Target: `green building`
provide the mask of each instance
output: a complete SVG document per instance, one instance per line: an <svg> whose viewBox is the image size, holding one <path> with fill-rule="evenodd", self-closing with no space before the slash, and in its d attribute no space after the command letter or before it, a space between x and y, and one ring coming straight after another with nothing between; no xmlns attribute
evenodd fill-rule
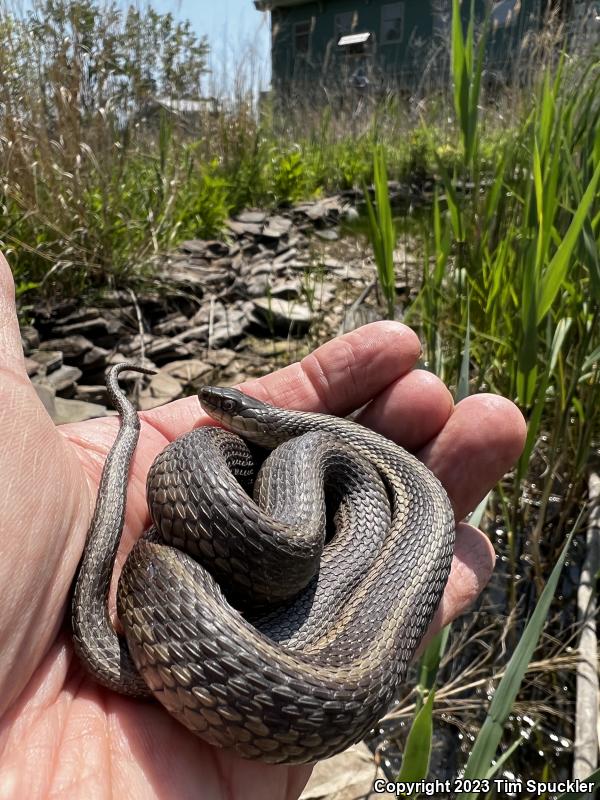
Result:
<svg viewBox="0 0 600 800"><path fill-rule="evenodd" d="M308 91L311 87L326 94L349 87L364 91L414 86L427 75L442 80L449 67L451 0L288 0L253 0L257 9L271 12L272 86L279 95L294 87ZM514 56L528 31L538 29L551 0L502 0L491 4L492 31L486 63L488 69L500 75L509 68L515 69ZM475 0L476 15L482 20L490 4L490 0ZM462 11L466 21L471 2L462 0Z"/></svg>

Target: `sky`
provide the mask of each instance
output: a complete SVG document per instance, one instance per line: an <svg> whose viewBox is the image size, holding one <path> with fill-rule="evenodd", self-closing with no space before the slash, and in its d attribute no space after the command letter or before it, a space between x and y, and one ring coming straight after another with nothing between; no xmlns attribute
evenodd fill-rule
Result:
<svg viewBox="0 0 600 800"><path fill-rule="evenodd" d="M209 94L213 88L216 93L231 92L236 76L241 74L240 65L244 68L246 77L251 80L253 87L267 89L270 81L270 41L269 14L256 10L253 0L117 0L124 9L133 4L140 6L151 5L160 13L170 12L178 19L188 19L197 33L208 37L211 49L210 64L214 85L207 87ZM9 0L8 5L26 10L31 7L31 0Z"/></svg>
<svg viewBox="0 0 600 800"><path fill-rule="evenodd" d="M269 54L270 40L268 14L256 10L252 0L151 0L150 4L161 13L171 12L177 19L188 19L196 32L207 36L211 47L211 66L215 80L222 85L230 86L240 63L244 63L246 69L253 71L262 88L267 88L270 77L270 58ZM124 0L124 5L129 4Z"/></svg>

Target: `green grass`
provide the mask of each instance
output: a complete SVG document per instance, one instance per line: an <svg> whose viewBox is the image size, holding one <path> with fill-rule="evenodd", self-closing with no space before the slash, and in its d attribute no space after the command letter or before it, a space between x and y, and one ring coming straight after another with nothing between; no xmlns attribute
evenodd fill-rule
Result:
<svg viewBox="0 0 600 800"><path fill-rule="evenodd" d="M369 232L374 254L379 283L386 301L388 318L395 319L395 271L393 258L397 237L388 190L387 171L383 149L379 145L374 152L373 176L375 200L371 201L369 188L365 184L363 188L365 197L369 224Z"/></svg>
<svg viewBox="0 0 600 800"><path fill-rule="evenodd" d="M76 296L107 287L131 286L152 277L153 256L169 250L186 237L215 237L230 214L246 206L276 208L304 199L373 182L373 146L378 142L391 177L398 179L432 176L440 160L450 171L460 156L453 136L437 111L427 122L427 132L419 120L408 121L408 110L389 98L369 107L358 123L346 114L306 109L284 126L266 103L258 110L252 91L242 89L233 100L218 99L188 120L146 106L149 97L178 92L184 97L199 95L207 45L168 15L150 14L144 21L132 11L126 14L111 6L109 11L97 0L38 2L25 21L11 15L1 3L0 103L7 111L0 116L0 245L9 256L21 294ZM487 140L491 152L498 133L493 130Z"/></svg>
<svg viewBox="0 0 600 800"><path fill-rule="evenodd" d="M508 607L515 618L502 635L515 648L465 767L465 778L484 778L507 761L518 775L518 748L523 746L513 708L549 610L574 525L585 513L585 476L600 443L600 270L600 61L597 55L581 60L560 57L552 68L542 70L536 91L514 134L499 147L491 167L482 171L479 95L482 45L475 42L472 23L464 36L455 0L452 42L454 105L463 161L452 170L439 163L444 195L438 194L422 225L423 279L419 296L408 312L408 321L419 329L426 345L425 362L463 395L489 389L516 401L528 422L527 444L516 470L492 495L490 526L505 525L508 545L503 554L508 574ZM458 177L472 181L472 191L464 196L456 191ZM527 629L520 635L522 615L538 600ZM507 659L497 652L494 662L496 669ZM569 635L548 625L552 637ZM563 552L551 575L553 554ZM428 674L428 687L434 686L435 676ZM421 742L421 752L427 752L427 740Z"/></svg>

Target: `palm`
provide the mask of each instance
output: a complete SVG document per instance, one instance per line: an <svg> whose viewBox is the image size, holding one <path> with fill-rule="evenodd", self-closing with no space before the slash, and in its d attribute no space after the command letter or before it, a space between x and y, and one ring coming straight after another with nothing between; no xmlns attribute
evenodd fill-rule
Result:
<svg viewBox="0 0 600 800"><path fill-rule="evenodd" d="M200 786L203 800L270 798L283 800L297 798L311 770L306 767L273 767L245 761L204 744L172 720L157 704L132 700L101 689L85 676L72 654L67 621L70 590L91 517L102 465L116 433L117 420L105 419L55 428L41 406L24 372L8 267L0 257L0 432L4 452L0 464L0 543L4 557L0 562L0 642L0 785L6 797L91 797L115 794L130 797L197 797ZM460 520L513 462L523 444L523 421L513 405L499 398L476 396L453 409L446 388L432 376L412 368L420 350L415 335L397 323L375 323L321 347L314 356L249 385L252 394L281 405L345 414L373 399L361 420L421 454L445 484ZM200 423L202 415L196 398L189 398L144 414L140 440L131 469L125 532L117 565L118 574L123 555L148 524L144 482L149 465L168 442ZM487 580L493 566L493 553L485 536L463 524L459 527L453 572L434 627L456 616L474 599Z"/></svg>
<svg viewBox="0 0 600 800"><path fill-rule="evenodd" d="M1 770L14 780L14 796L32 796L30 787L39 783L41 797L60 786L66 797L93 796L109 792L111 787L132 797L196 797L200 785L207 800L229 797L252 797L296 798L311 770L304 767L268 767L239 759L210 747L190 735L156 705L132 700L102 689L85 676L74 659L64 619L72 575L77 564L103 462L115 434L115 420L100 420L61 428L53 446L38 449L39 459L34 470L24 470L22 489L30 499L41 494L46 500L51 492L56 498L45 515L45 530L58 533L55 544L65 559L38 618L31 621L37 642L27 661L37 666L15 704L4 717L2 731L4 743ZM148 518L143 487L148 466L168 440L149 425L145 425L132 467L123 548L125 552L145 527ZM40 516L41 506L23 505L26 525ZM52 770L41 778L39 758L33 754L43 752ZM44 419L37 433L41 439L54 438ZM63 509L74 509L70 526L63 526ZM21 689L22 674L17 676L16 690ZM69 475L73 480L57 481L60 476ZM36 438L34 429L27 435Z"/></svg>

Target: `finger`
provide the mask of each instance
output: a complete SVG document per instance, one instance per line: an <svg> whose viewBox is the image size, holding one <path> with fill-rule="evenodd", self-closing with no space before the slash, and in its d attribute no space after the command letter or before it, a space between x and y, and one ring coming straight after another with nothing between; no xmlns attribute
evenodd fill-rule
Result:
<svg viewBox="0 0 600 800"><path fill-rule="evenodd" d="M453 402L451 394L442 381L431 373L418 368L404 375L377 395L359 416L357 421L400 444L409 451L414 452L418 450L439 434L448 421L453 411Z"/></svg>
<svg viewBox="0 0 600 800"><path fill-rule="evenodd" d="M243 388L261 400L280 406L343 416L366 403L401 376L413 368L421 352L420 340L411 329L401 323L382 321L372 323L325 343L297 364L293 364L263 378L245 383Z"/></svg>
<svg viewBox="0 0 600 800"><path fill-rule="evenodd" d="M23 351L15 304L15 290L13 277L5 257L0 252L0 370L7 370L26 380Z"/></svg>
<svg viewBox="0 0 600 800"><path fill-rule="evenodd" d="M493 572L496 556L488 537L481 531L466 523L461 523L457 526L455 550L449 579L440 604L428 631L417 651L417 656L421 654L436 633L459 616L469 609L487 584Z"/></svg>
<svg viewBox="0 0 600 800"><path fill-rule="evenodd" d="M366 403L413 368L421 352L420 343L415 333L404 324L388 321L381 321L370 324L327 342L302 360L259 379L246 382L239 387L252 396L278 406L304 410L344 415ZM142 417L162 432L169 440L209 420L200 410L197 398L193 397L174 402L167 406L144 413Z"/></svg>
<svg viewBox="0 0 600 800"><path fill-rule="evenodd" d="M475 507L485 495L515 463L522 452L526 435L526 425L520 410L507 399L491 394L480 394L471 396L458 403L448 421L437 437L424 447L418 454L445 486L454 508L456 518L461 519Z"/></svg>

